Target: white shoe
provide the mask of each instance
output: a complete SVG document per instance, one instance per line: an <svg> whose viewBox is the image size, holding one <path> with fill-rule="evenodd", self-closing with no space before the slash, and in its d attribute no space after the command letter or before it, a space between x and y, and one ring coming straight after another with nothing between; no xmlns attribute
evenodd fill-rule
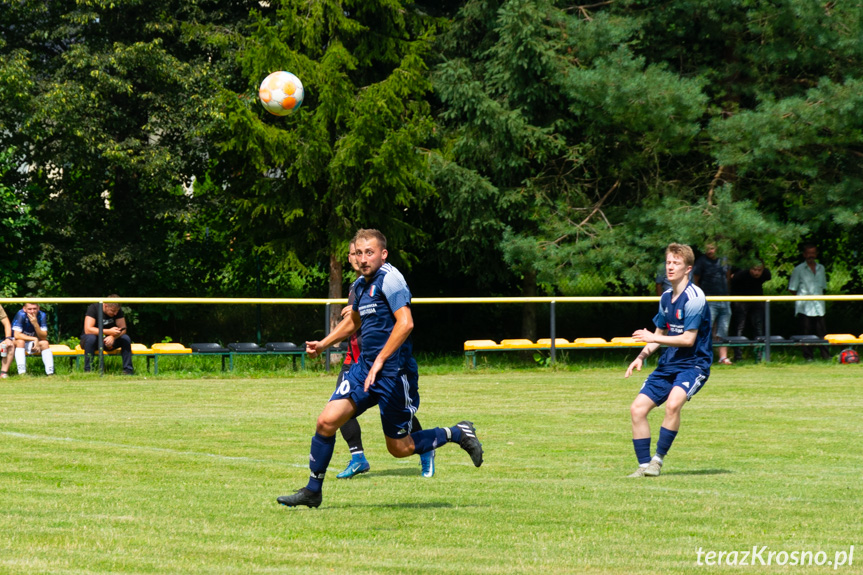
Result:
<svg viewBox="0 0 863 575"><path fill-rule="evenodd" d="M652 459L648 466L644 470L644 475L651 477L656 477L660 475L661 470L662 462L656 459Z"/></svg>
<svg viewBox="0 0 863 575"><path fill-rule="evenodd" d="M637 478L644 477L645 475L645 470L648 468L639 466L636 470L636 471L626 477L630 478Z"/></svg>

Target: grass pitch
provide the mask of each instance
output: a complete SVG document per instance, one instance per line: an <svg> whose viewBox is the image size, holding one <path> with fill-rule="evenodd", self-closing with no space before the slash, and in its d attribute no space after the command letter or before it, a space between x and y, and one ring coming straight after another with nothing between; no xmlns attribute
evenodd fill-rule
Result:
<svg viewBox="0 0 863 575"><path fill-rule="evenodd" d="M559 573L828 572L829 566L699 566L697 553L743 551L767 546L765 552L822 551L829 561L855 544L858 556L835 571L863 573L860 503L863 498L863 444L861 367L832 365L716 367L706 386L683 411L683 424L660 478L626 479L635 467L627 409L643 378L623 379L624 364L615 369L461 372L421 376L421 423L428 427L473 419L485 449L485 464L477 470L456 444L438 450L436 477L420 478L418 458L396 460L387 455L376 413L361 417L371 472L349 481L334 478L350 458L339 436L320 509L287 509L274 500L306 484L309 442L316 417L334 387L335 375L247 379L171 379L68 376L13 378L0 382L0 573L351 573L464 574ZM662 408L650 416L656 442Z"/></svg>

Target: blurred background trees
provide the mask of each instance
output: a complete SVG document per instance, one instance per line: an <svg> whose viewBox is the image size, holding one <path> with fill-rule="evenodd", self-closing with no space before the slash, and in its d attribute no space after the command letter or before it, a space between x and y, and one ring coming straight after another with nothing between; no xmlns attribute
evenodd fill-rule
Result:
<svg viewBox="0 0 863 575"><path fill-rule="evenodd" d="M782 292L803 240L817 241L834 290L862 291L863 261L858 247L863 233L863 8L860 4L804 1L678 0L662 3L627 0L580 5L541 0L435 2L371 1L59 0L51 3L1 0L0 7L0 233L7 250L0 269L5 296L53 296L339 296L354 275L345 268L347 242L357 227L379 227L390 239L391 261L405 272L416 296L649 294L667 242L715 243L735 263L762 257L777 277L767 288ZM134 318L142 335L249 339L249 310L140 305ZM509 335L535 336L544 310L529 305L523 312L459 309L428 312L426 344L439 349L484 333L459 332L462 324ZM298 113L285 118L270 117L257 103L257 84L276 68L294 71L306 85L306 101ZM272 336L300 339L323 323L307 310L278 310L268 316ZM80 332L80 310L57 310L60 331Z"/></svg>

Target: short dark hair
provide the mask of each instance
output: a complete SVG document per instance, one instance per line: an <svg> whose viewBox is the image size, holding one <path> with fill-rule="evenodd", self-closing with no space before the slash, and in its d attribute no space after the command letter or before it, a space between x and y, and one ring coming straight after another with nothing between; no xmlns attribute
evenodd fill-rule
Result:
<svg viewBox="0 0 863 575"><path fill-rule="evenodd" d="M813 242L806 242L801 245L801 252L814 248L817 249L817 245Z"/></svg>
<svg viewBox="0 0 863 575"><path fill-rule="evenodd" d="M367 241L371 239L376 239L379 245L382 250L387 248L387 240L383 233L375 229L358 229L352 241L356 244L357 241L361 239Z"/></svg>

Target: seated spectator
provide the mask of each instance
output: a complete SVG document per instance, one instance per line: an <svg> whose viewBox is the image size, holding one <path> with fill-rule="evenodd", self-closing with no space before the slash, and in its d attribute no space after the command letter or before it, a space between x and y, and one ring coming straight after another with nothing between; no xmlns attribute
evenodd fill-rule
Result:
<svg viewBox="0 0 863 575"><path fill-rule="evenodd" d="M34 303L25 303L22 309L17 312L12 323L12 328L15 340L15 359L19 376L26 373L26 354L41 354L45 369L46 375L54 375L54 369L53 354L49 346L47 322L47 316L45 312L41 311L39 305Z"/></svg>
<svg viewBox="0 0 863 575"><path fill-rule="evenodd" d="M3 325L5 337L0 343L0 348L2 348L2 361L0 361L0 378L8 378L8 373L14 354L15 345L12 333L11 323L2 306L0 306L0 321Z"/></svg>
<svg viewBox="0 0 863 575"><path fill-rule="evenodd" d="M102 323L103 345L105 350L110 351L117 349L121 350L124 375L130 375L134 373L131 348L132 344L130 337L126 334L127 328L123 312L119 304L114 302L103 302L102 307ZM90 372L92 359L98 348L99 328L97 324L99 304L95 302L89 306L85 315L84 326L84 331L81 337L81 346L84 350L84 372ZM111 294L109 298L119 298L117 294Z"/></svg>

